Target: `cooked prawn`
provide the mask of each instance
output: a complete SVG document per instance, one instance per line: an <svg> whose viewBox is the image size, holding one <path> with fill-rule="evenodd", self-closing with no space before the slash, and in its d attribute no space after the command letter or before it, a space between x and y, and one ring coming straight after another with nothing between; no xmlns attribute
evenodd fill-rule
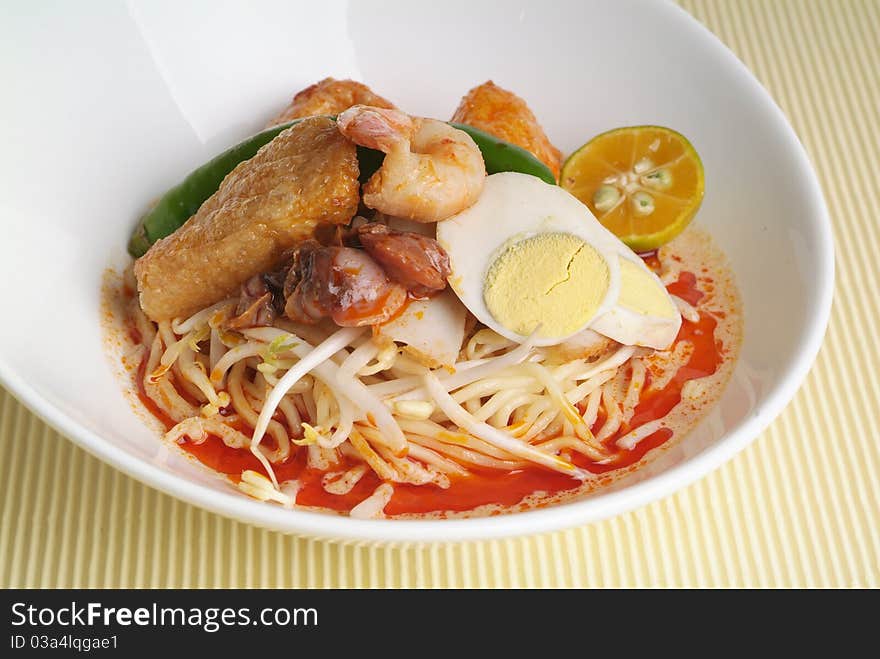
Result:
<svg viewBox="0 0 880 659"><path fill-rule="evenodd" d="M468 208L477 200L483 188L486 172L481 152L469 135L438 120L410 116L397 110L358 105L341 113L337 119L340 132L358 145L382 151L386 154L383 164L363 187L363 201L366 206L389 215L424 222L437 222Z"/></svg>

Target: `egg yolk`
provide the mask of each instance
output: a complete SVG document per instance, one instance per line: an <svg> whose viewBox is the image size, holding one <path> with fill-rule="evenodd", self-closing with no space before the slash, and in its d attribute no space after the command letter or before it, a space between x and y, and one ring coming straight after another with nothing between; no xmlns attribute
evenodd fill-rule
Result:
<svg viewBox="0 0 880 659"><path fill-rule="evenodd" d="M576 236L562 233L544 233L509 244L492 263L486 277L483 293L486 306L496 321L508 329L521 335L530 335L540 325L538 336L542 338L564 337L577 331L591 320L607 295L610 284L610 271L607 261L595 248Z"/></svg>

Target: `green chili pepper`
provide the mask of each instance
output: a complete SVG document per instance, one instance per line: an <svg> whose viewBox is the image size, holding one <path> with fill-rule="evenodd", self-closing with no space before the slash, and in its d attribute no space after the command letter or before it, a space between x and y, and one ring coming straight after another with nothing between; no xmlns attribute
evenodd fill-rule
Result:
<svg viewBox="0 0 880 659"><path fill-rule="evenodd" d="M450 122L451 125L469 134L481 150L488 175L489 174L512 171L533 175L551 184L556 184L556 180L550 169L528 151L523 148L500 139L486 132L471 126L464 124Z"/></svg>
<svg viewBox="0 0 880 659"><path fill-rule="evenodd" d="M240 163L253 157L261 147L268 143L281 132L302 120L297 120L262 131L224 152L192 172L179 184L164 194L152 209L143 216L128 244L128 252L135 257L140 257L158 240L171 234L184 224L219 187L225 177ZM536 176L549 183L556 183L555 178L550 170L526 150L497 138L485 132L467 125L453 123L452 125L469 134L481 150L488 173L515 171ZM358 146L358 156L360 172L359 180L364 184L381 165L385 154Z"/></svg>

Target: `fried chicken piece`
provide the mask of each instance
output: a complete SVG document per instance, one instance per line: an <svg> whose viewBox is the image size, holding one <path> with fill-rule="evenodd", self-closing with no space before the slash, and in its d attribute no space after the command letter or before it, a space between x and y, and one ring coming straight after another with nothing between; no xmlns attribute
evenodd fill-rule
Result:
<svg viewBox="0 0 880 659"><path fill-rule="evenodd" d="M289 128L265 146L251 159L240 164L224 179L219 188L179 230L154 244L134 265L142 309L155 321L188 315L236 293L240 284L255 275L269 271L277 265L286 251L312 236L317 225L322 222L341 224L349 222L356 213L359 199L358 166L355 146L341 135L332 120L315 116Z"/></svg>
<svg viewBox="0 0 880 659"><path fill-rule="evenodd" d="M366 85L350 80L338 80L328 77L298 92L287 107L267 124L267 127L278 125L303 117L321 115L337 115L350 107L360 104L384 108L395 108L391 102L376 94Z"/></svg>
<svg viewBox="0 0 880 659"><path fill-rule="evenodd" d="M552 145L525 101L515 94L496 85L491 80L470 90L462 99L451 120L469 125L485 131L499 138L522 147L534 155L551 169L554 175L558 180L562 159L562 153Z"/></svg>

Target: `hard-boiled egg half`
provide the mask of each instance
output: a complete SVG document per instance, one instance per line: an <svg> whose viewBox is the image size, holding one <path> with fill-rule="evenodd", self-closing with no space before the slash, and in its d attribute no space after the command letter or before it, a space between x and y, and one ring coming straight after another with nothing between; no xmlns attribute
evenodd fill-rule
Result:
<svg viewBox="0 0 880 659"><path fill-rule="evenodd" d="M534 333L536 346L555 345L589 328L621 343L666 349L677 334L682 319L659 279L646 267L642 260L601 224L581 202L561 188L525 174L506 172L489 175L479 200L467 210L437 224L437 240L449 255L452 271L449 283L464 305L482 323L511 340L521 342Z"/></svg>

